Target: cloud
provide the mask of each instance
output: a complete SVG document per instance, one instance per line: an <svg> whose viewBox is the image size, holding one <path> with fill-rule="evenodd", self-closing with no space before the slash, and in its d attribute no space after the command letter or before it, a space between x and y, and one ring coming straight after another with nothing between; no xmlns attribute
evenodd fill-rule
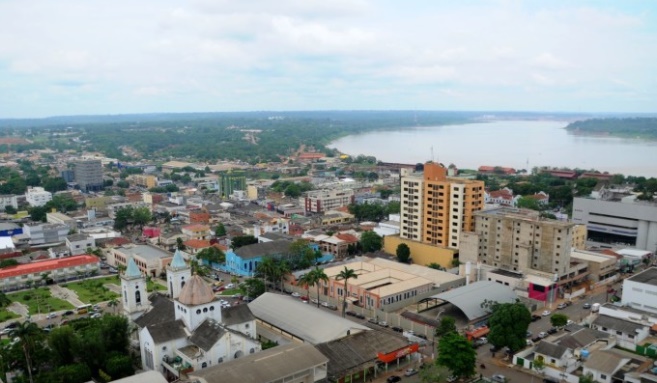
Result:
<svg viewBox="0 0 657 383"><path fill-rule="evenodd" d="M460 3L412 1L408 3L358 0L317 1L313 0L250 1L206 0L159 0L88 2L80 0L32 1L7 0L0 2L0 78L15 97L0 97L0 117L89 113L156 112L188 110L336 109L382 108L501 109L567 110L577 104L576 110L606 111L617 110L655 111L649 96L656 96L657 80L653 73L657 55L656 11L649 5L616 3L590 7L567 3L464 2ZM619 89L628 89L633 92L620 95Z"/></svg>

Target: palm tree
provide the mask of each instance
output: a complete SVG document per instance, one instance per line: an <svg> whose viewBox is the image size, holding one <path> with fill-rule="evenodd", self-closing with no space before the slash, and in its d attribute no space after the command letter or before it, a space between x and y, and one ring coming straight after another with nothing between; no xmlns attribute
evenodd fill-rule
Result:
<svg viewBox="0 0 657 383"><path fill-rule="evenodd" d="M26 321L21 323L11 331L11 336L14 337L19 338L25 358L28 372L29 382L34 383L32 375L32 361L31 352L37 347L37 343L42 335L42 331L35 322Z"/></svg>
<svg viewBox="0 0 657 383"><path fill-rule="evenodd" d="M278 278L280 283L281 291L285 290L284 289L284 283L286 275L290 273L291 271L291 267L288 261L286 260L280 260L278 263Z"/></svg>
<svg viewBox="0 0 657 383"><path fill-rule="evenodd" d="M337 275L336 280L344 280L343 301L342 312L342 316L345 317L346 313L347 302L346 301L347 293L348 279L352 278L357 280L358 276L354 269L349 269L345 266L343 270Z"/></svg>
<svg viewBox="0 0 657 383"><path fill-rule="evenodd" d="M299 281L306 285L308 289L310 285L311 286L317 286L317 307L321 306L320 305L320 288L321 282L328 282L329 278L324 272L324 270L319 268L320 267L315 267L315 268L303 276Z"/></svg>
<svg viewBox="0 0 657 383"><path fill-rule="evenodd" d="M114 298L109 301L108 300L107 306L112 308L114 315L116 312L116 308L118 307L119 301L115 298Z"/></svg>
<svg viewBox="0 0 657 383"><path fill-rule="evenodd" d="M257 264L256 269L256 275L262 278L265 285L265 292L266 290L268 280L272 280L276 271L277 266L274 258L270 257L262 258L262 261Z"/></svg>

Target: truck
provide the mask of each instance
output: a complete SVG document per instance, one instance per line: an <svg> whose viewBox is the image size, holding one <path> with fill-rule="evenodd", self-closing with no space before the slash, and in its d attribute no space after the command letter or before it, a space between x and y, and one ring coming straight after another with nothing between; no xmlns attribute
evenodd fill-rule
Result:
<svg viewBox="0 0 657 383"><path fill-rule="evenodd" d="M600 306L601 306L600 303L595 303L593 304L592 304L591 308L591 312L595 313L599 312Z"/></svg>

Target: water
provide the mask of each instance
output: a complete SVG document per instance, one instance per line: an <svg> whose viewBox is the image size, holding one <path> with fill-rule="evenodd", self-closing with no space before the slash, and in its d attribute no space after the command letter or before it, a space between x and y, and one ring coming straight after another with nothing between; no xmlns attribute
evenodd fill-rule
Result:
<svg viewBox="0 0 657 383"><path fill-rule="evenodd" d="M537 166L563 167L585 169L593 169L614 174L657 177L657 141L601 136L585 136L572 134L564 129L568 122L560 121L496 121L494 122L415 128L397 131L384 131L348 136L332 142L329 146L347 154L375 156L380 161L412 164L423 163L432 159L447 166L451 163L462 169L475 169L483 165L509 167L529 170Z"/></svg>

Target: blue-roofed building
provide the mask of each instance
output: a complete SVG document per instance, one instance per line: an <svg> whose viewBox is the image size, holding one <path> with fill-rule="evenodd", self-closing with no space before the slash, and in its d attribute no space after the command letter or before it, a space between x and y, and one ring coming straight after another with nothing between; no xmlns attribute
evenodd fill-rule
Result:
<svg viewBox="0 0 657 383"><path fill-rule="evenodd" d="M0 237L10 237L16 235L23 234L23 228L18 225L14 223L0 223Z"/></svg>

